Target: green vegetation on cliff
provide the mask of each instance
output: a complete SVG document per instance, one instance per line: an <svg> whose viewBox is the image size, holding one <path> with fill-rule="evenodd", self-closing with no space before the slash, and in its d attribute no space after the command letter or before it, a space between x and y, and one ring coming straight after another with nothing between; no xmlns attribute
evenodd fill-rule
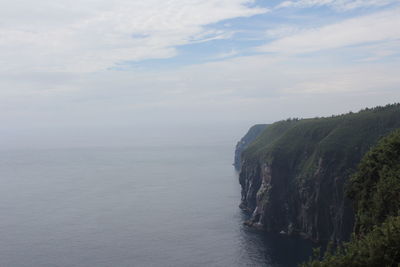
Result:
<svg viewBox="0 0 400 267"><path fill-rule="evenodd" d="M248 160L267 160L273 158L284 157L291 166L298 163L299 158L307 158L308 162L304 162L304 164L314 161L314 157L322 153L337 158L345 160L353 160L358 163L361 156L366 153L372 144L375 144L377 140L400 126L400 104L395 104L382 107L378 107L370 109L364 109L357 113L351 113L335 116L323 118L303 119L290 119L272 124L244 151L244 157ZM346 167L338 165L335 161L335 168Z"/></svg>
<svg viewBox="0 0 400 267"><path fill-rule="evenodd" d="M316 260L310 262L302 265L304 267L381 267L398 267L400 263L400 216L395 217L389 217L382 225L373 228L373 230L360 238L353 238L352 242L345 243L335 250L326 252L322 261ZM318 257L318 253L314 256Z"/></svg>
<svg viewBox="0 0 400 267"><path fill-rule="evenodd" d="M253 214L247 224L253 226L277 233L298 234L316 241L338 241L349 240L352 232L355 218L352 200L345 195L345 187L364 155L383 137L400 127L400 104L392 104L387 106L361 110L360 112L322 118L302 119L290 119L271 124L242 153L242 166L239 180L242 187L241 207ZM365 202L360 201L360 206L370 206L371 201L376 201L376 211L383 207L391 209L387 199L378 194L372 194L365 189L361 195L353 194L355 199L366 196ZM365 228L372 224L369 220L378 220L381 216L378 211L356 221ZM388 179L388 183L376 185L383 192L388 192L385 187L395 188ZM354 186L364 187L368 188L372 182L373 178L367 183L358 183L354 177ZM385 197L399 197L397 188ZM390 176L389 169L386 176Z"/></svg>
<svg viewBox="0 0 400 267"><path fill-rule="evenodd" d="M237 143L235 151L234 163L232 164L234 165L236 170L240 170L241 166L241 155L244 150L263 132L268 125L266 124L256 124L249 129L245 136Z"/></svg>
<svg viewBox="0 0 400 267"><path fill-rule="evenodd" d="M354 199L356 217L355 232L358 234L369 232L377 225L381 224L389 216L395 216L399 215L400 209L400 130L397 131L382 139L377 146L365 155L360 164L357 173L351 178L348 193L349 197Z"/></svg>
<svg viewBox="0 0 400 267"><path fill-rule="evenodd" d="M363 158L359 165L358 170L352 177L349 184L348 193L349 197L354 199L356 221L353 235L351 241L340 246L335 250L326 252L322 261L316 260L310 262L304 265L305 267L356 266L400 266L400 130L396 130L391 134L381 140L378 145L369 151Z"/></svg>

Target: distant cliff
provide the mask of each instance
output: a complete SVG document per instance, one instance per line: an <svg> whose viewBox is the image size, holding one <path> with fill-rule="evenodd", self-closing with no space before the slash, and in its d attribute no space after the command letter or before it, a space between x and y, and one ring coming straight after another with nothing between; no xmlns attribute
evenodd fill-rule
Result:
<svg viewBox="0 0 400 267"><path fill-rule="evenodd" d="M242 189L242 195L241 208L249 211L252 215L247 224L251 226L279 233L292 234L297 234L316 241L329 240L348 240L353 229L354 219L353 203L344 193L345 185L351 175L355 170L362 157L379 139L400 126L400 105L396 104L372 109L366 109L359 112L325 118L280 121L268 126L255 141L250 144L242 153L241 162L242 166L239 178Z"/></svg>
<svg viewBox="0 0 400 267"><path fill-rule="evenodd" d="M234 166L236 170L240 170L241 166L241 154L258 136L264 131L267 126L267 124L258 124L253 126L252 126L241 140L237 143L235 151L234 162Z"/></svg>

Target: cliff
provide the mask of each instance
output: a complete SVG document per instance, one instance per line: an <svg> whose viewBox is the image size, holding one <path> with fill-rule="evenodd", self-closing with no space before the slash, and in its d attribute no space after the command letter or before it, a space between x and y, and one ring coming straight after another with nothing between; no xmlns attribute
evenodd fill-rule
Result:
<svg viewBox="0 0 400 267"><path fill-rule="evenodd" d="M237 144L236 146L234 160L233 166L234 164L235 169L239 171L241 167L241 155L244 150L264 131L267 126L267 124L259 124L252 126L245 135L241 139Z"/></svg>
<svg viewBox="0 0 400 267"><path fill-rule="evenodd" d="M396 104L372 109L366 109L359 112L325 118L280 121L269 126L242 153L241 162L242 166L239 178L242 190L241 208L251 212L251 218L247 223L248 225L274 232L290 234L297 234L316 241L331 240L348 240L353 229L354 219L353 202L345 196L345 185L351 175L355 170L362 157L379 139L400 126L400 105Z"/></svg>
<svg viewBox="0 0 400 267"><path fill-rule="evenodd" d="M322 255L314 255L314 259L302 265L304 267L331 267L342 266L346 267L371 266L400 266L400 153L400 129L393 132L379 141L378 145L372 148L363 158L358 166L357 172L351 177L347 188L346 193L354 202L355 213L356 221L353 234L350 242L345 242L337 247L331 247Z"/></svg>

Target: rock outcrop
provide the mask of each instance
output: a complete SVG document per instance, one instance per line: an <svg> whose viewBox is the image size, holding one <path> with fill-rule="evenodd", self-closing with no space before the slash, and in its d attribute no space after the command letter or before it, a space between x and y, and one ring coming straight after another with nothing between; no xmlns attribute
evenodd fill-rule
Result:
<svg viewBox="0 0 400 267"><path fill-rule="evenodd" d="M400 127L400 104L364 110L360 112L326 118L281 121L268 126L255 141L254 141L242 152L241 167L239 178L242 189L242 197L240 207L251 213L251 219L245 224L277 233L294 234L316 241L322 241L331 240L335 241L348 240L353 229L354 217L351 200L346 197L345 189L347 181L356 168L362 157L380 138L395 129Z"/></svg>
<svg viewBox="0 0 400 267"><path fill-rule="evenodd" d="M263 132L268 125L266 124L259 124L252 126L241 140L237 143L235 151L234 161L233 166L234 164L235 169L239 171L241 167L241 155L244 150Z"/></svg>

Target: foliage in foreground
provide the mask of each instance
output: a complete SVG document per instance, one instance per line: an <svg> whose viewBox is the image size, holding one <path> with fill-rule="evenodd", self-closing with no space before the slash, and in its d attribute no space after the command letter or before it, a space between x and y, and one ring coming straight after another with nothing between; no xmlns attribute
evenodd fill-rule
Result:
<svg viewBox="0 0 400 267"><path fill-rule="evenodd" d="M303 265L305 267L349 266L349 267L368 266L400 266L400 130L397 130L388 136L382 139L377 146L372 149L365 155L360 164L357 173L351 178L348 193L349 197L354 199L356 218L356 222L353 235L352 240L334 249L328 249L324 255L322 261L318 260L320 254L316 252L315 259Z"/></svg>
<svg viewBox="0 0 400 267"><path fill-rule="evenodd" d="M359 166L358 171L351 179L348 191L348 196L354 200L356 216L355 234L368 233L375 225L379 225L389 216L395 216L399 215L400 207L400 130L397 130L385 138L380 141L378 145L364 156Z"/></svg>
<svg viewBox="0 0 400 267"><path fill-rule="evenodd" d="M333 251L329 249L324 255L324 257L322 261L315 260L303 265L305 267L329 267L333 266L342 267L347 267L390 266L400 266L400 216L388 218L381 226L375 226L371 231L360 238L353 238L352 242L345 243ZM317 250L315 257L319 257L319 253Z"/></svg>

